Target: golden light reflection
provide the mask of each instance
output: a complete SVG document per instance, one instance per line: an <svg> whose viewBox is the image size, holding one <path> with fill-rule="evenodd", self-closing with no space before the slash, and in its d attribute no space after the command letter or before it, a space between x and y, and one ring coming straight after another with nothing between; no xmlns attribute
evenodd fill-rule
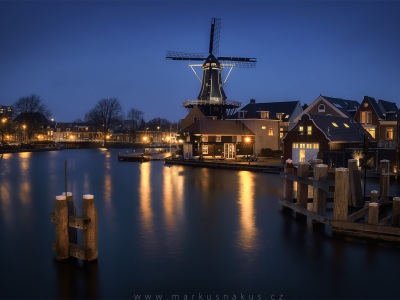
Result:
<svg viewBox="0 0 400 300"><path fill-rule="evenodd" d="M243 171L239 173L238 188L239 198L240 220L241 229L239 235L240 245L246 250L250 250L253 248L257 232L255 225L254 195L255 186L254 181L254 173Z"/></svg>
<svg viewBox="0 0 400 300"><path fill-rule="evenodd" d="M181 170L173 168L169 168L165 167L163 170L163 177L164 205L164 214L166 226L168 230L172 230L176 228L177 223L182 215L183 196L184 184L183 176L175 176Z"/></svg>
<svg viewBox="0 0 400 300"><path fill-rule="evenodd" d="M31 160L30 159L32 153L30 152L21 152L17 155L19 155L20 161L20 172L18 172L22 175L21 179L22 178L19 190L19 197L21 202L25 204L30 203L31 201L31 187L29 177L27 173L29 172L30 164Z"/></svg>
<svg viewBox="0 0 400 300"><path fill-rule="evenodd" d="M151 201L151 182L150 184L151 164L149 163L142 163L140 166L140 174L141 172L140 179L139 193L140 203L140 213L141 223L145 232L149 233L153 233L153 215Z"/></svg>
<svg viewBox="0 0 400 300"><path fill-rule="evenodd" d="M111 167L111 163L110 159L106 159L105 162L105 171L106 169L104 176L104 198L107 203L110 203L111 201L112 187L112 183L110 171Z"/></svg>

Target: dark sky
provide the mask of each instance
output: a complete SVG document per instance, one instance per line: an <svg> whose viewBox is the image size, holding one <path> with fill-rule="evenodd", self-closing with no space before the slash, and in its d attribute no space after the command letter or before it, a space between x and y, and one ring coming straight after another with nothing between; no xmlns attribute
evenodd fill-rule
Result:
<svg viewBox="0 0 400 300"><path fill-rule="evenodd" d="M400 103L400 1L394 1L164 1L0 1L0 105L11 105L20 97L36 93L48 106L57 121L71 121L80 118L102 98L117 97L125 109L136 108L144 112L146 120L161 116L175 122L187 114L181 102L196 99L200 88L200 83L186 62L164 60L167 50L207 53L211 17L222 17L220 48L220 56L256 57L258 61L256 69L234 68L225 86L228 99L240 101L245 105L253 97L259 102L298 100L308 104L321 95L361 101L364 95Z"/></svg>

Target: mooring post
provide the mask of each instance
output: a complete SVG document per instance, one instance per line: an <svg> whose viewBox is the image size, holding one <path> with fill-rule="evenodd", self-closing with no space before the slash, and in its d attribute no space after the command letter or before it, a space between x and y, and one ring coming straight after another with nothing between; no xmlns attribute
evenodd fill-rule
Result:
<svg viewBox="0 0 400 300"><path fill-rule="evenodd" d="M303 183L299 182L297 186L297 203L300 207L307 208L308 198L308 185ZM303 178L308 178L309 176L309 163L303 162L299 163L298 170L298 177Z"/></svg>
<svg viewBox="0 0 400 300"><path fill-rule="evenodd" d="M400 197L394 197L393 200L392 217L392 225L397 227L400 226Z"/></svg>
<svg viewBox="0 0 400 300"><path fill-rule="evenodd" d="M83 196L83 207L82 211L83 213L83 218L89 218L90 220L87 229L84 229L82 234L83 248L85 252L85 260L89 261L96 260L98 256L98 220L97 211L94 202L94 196L89 194Z"/></svg>
<svg viewBox="0 0 400 300"><path fill-rule="evenodd" d="M390 161L385 159L380 161L380 189L381 197L388 197L389 193L389 189L390 177L388 174L390 171Z"/></svg>
<svg viewBox="0 0 400 300"><path fill-rule="evenodd" d="M69 248L68 225L68 210L67 205L66 196L60 195L56 197L55 210L54 219L56 227L56 237L55 241L56 253L56 259L61 260L69 258Z"/></svg>
<svg viewBox="0 0 400 300"><path fill-rule="evenodd" d="M326 216L326 196L327 192L321 189L314 187L313 190L313 212L314 212L322 216ZM325 183L328 181L328 166L324 164L318 164L314 166L314 181L317 181Z"/></svg>
<svg viewBox="0 0 400 300"><path fill-rule="evenodd" d="M375 202L371 202L370 204L369 202L368 213L368 224L372 224L374 225L378 224L379 218L379 203Z"/></svg>
<svg viewBox="0 0 400 300"><path fill-rule="evenodd" d="M284 200L288 201L292 203L293 201L293 181L286 178L284 179L283 196ZM294 169L293 164L291 161L287 161L284 170L285 175L288 174L294 174Z"/></svg>
<svg viewBox="0 0 400 300"><path fill-rule="evenodd" d="M370 203L374 202L378 202L379 198L379 192L376 190L372 190L370 194Z"/></svg>
<svg viewBox="0 0 400 300"><path fill-rule="evenodd" d="M75 216L76 214L76 208L73 201L73 196L71 192L63 192L63 195L66 196L67 205L68 211L68 217ZM69 238L69 242L72 243L77 244L77 228L70 227L68 228Z"/></svg>
<svg viewBox="0 0 400 300"><path fill-rule="evenodd" d="M361 180L361 176L360 172L358 168L358 161L355 159L349 159L348 162L349 174L351 197L350 205L355 208L364 206L362 191Z"/></svg>
<svg viewBox="0 0 400 300"><path fill-rule="evenodd" d="M333 220L344 221L348 218L348 207L350 190L349 187L349 168L335 168L335 184L334 201L333 216Z"/></svg>

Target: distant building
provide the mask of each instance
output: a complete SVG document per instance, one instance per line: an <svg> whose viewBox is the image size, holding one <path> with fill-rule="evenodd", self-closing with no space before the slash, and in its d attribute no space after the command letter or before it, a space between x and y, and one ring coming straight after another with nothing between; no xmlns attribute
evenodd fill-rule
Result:
<svg viewBox="0 0 400 300"><path fill-rule="evenodd" d="M97 130L94 125L88 123L82 122L56 122L53 135L53 140L56 142L63 142L80 141L87 142L85 141L102 142L103 140L103 133Z"/></svg>
<svg viewBox="0 0 400 300"><path fill-rule="evenodd" d="M273 150L282 150L283 148L282 139L284 135L294 124L294 120L302 111L300 101L269 102L259 103L257 104L255 99L251 99L250 102L233 115L229 120L234 121L238 120L244 124L255 134L255 153L260 153L262 149L269 148Z"/></svg>

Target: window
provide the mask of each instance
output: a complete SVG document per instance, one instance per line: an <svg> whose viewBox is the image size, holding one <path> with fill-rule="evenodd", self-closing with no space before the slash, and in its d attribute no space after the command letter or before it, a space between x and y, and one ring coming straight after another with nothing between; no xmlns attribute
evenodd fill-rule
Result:
<svg viewBox="0 0 400 300"><path fill-rule="evenodd" d="M208 145L202 145L202 152L203 156L204 154L208 154Z"/></svg>
<svg viewBox="0 0 400 300"><path fill-rule="evenodd" d="M320 113L321 112L325 112L325 105L324 104L320 104L318 107L318 112Z"/></svg>
<svg viewBox="0 0 400 300"><path fill-rule="evenodd" d="M299 144L297 143L293 143L293 148L295 149L299 148Z"/></svg>
<svg viewBox="0 0 400 300"><path fill-rule="evenodd" d="M303 126L299 126L299 132L303 132L304 131L304 127Z"/></svg>
<svg viewBox="0 0 400 300"><path fill-rule="evenodd" d="M312 144L307 143L306 146L307 149L312 149Z"/></svg>
<svg viewBox="0 0 400 300"><path fill-rule="evenodd" d="M280 138L283 138L284 135L283 130L285 129L281 128L280 129Z"/></svg>
<svg viewBox="0 0 400 300"><path fill-rule="evenodd" d="M276 113L276 117L278 120L282 120L283 118L284 113Z"/></svg>
<svg viewBox="0 0 400 300"><path fill-rule="evenodd" d="M245 116L245 111L239 111L238 114L239 119L240 118L244 118Z"/></svg>
<svg viewBox="0 0 400 300"><path fill-rule="evenodd" d="M371 127L370 128L366 128L367 132L368 131L372 137L373 138L375 138L375 128Z"/></svg>
<svg viewBox="0 0 400 300"><path fill-rule="evenodd" d="M312 126L307 126L307 135L312 135Z"/></svg>
<svg viewBox="0 0 400 300"><path fill-rule="evenodd" d="M262 126L262 130L266 130L266 126Z"/></svg>
<svg viewBox="0 0 400 300"><path fill-rule="evenodd" d="M318 143L314 143L313 146L314 149L319 149L319 144Z"/></svg>
<svg viewBox="0 0 400 300"><path fill-rule="evenodd" d="M221 142L221 136L216 136L216 142Z"/></svg>
<svg viewBox="0 0 400 300"><path fill-rule="evenodd" d="M334 127L338 127L337 123L333 122L331 122Z"/></svg>
<svg viewBox="0 0 400 300"><path fill-rule="evenodd" d="M349 128L349 125L347 123L343 123L343 125L347 128Z"/></svg>
<svg viewBox="0 0 400 300"><path fill-rule="evenodd" d="M274 135L273 132L273 128L271 127L269 127L268 132L268 136L273 136Z"/></svg>
<svg viewBox="0 0 400 300"><path fill-rule="evenodd" d="M387 127L386 130L386 139L391 140L393 140L393 127Z"/></svg>
<svg viewBox="0 0 400 300"><path fill-rule="evenodd" d="M261 111L260 113L260 117L264 119L268 119L269 117L269 111Z"/></svg>
<svg viewBox="0 0 400 300"><path fill-rule="evenodd" d="M203 135L201 138L202 142L208 142L208 136L207 135Z"/></svg>
<svg viewBox="0 0 400 300"><path fill-rule="evenodd" d="M372 122L372 112L370 111L361 111L360 114L360 118L361 124L371 124Z"/></svg>

